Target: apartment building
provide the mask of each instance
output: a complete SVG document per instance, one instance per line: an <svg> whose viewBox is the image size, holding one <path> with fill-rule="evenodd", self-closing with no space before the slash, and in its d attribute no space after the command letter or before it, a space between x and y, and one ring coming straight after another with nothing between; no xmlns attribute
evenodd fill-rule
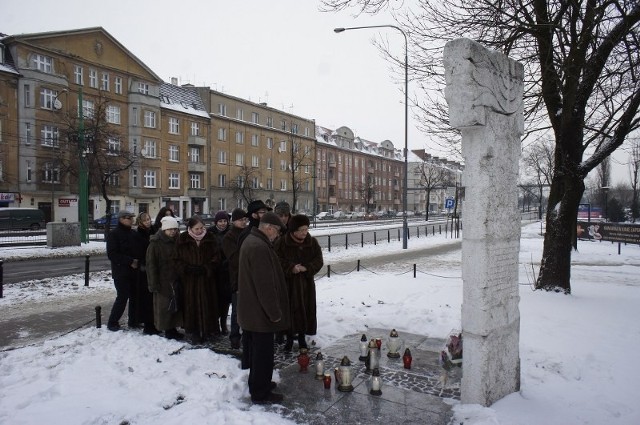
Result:
<svg viewBox="0 0 640 425"><path fill-rule="evenodd" d="M461 185L462 172L464 167L461 163L431 155L425 149L409 151L408 164L409 168L408 175L408 211L439 213L445 209L445 202L447 198L456 199L456 191ZM460 207L456 210L460 213ZM429 196L429 202L426 201Z"/></svg>
<svg viewBox="0 0 640 425"><path fill-rule="evenodd" d="M0 207L15 205L20 199L20 193L17 189L16 184L18 172L18 148L15 136L18 130L18 120L16 107L17 101L17 90L19 78L19 74L14 66L6 46L0 41Z"/></svg>
<svg viewBox="0 0 640 425"><path fill-rule="evenodd" d="M368 212L383 211L398 211L402 209L404 158L401 151L395 148L392 142L388 140L377 143L355 136L351 129L344 126L334 130L318 126L316 130L316 175L317 211L335 212L339 210L347 212L356 211Z"/></svg>

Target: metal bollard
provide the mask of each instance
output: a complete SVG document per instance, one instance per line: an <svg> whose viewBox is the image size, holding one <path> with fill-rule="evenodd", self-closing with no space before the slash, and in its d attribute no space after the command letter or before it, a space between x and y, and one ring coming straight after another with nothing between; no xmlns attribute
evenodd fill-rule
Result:
<svg viewBox="0 0 640 425"><path fill-rule="evenodd" d="M96 326L97 328L101 328L101 305L100 307L99 305L95 307L96 319Z"/></svg>
<svg viewBox="0 0 640 425"><path fill-rule="evenodd" d="M401 239L401 229L398 229L398 241L402 240ZM404 229L403 230L404 232Z"/></svg>
<svg viewBox="0 0 640 425"><path fill-rule="evenodd" d="M375 231L373 232L374 240L374 246L377 245L377 239L376 235L377 236Z"/></svg>
<svg viewBox="0 0 640 425"><path fill-rule="evenodd" d="M331 235L328 235L328 252L331 252Z"/></svg>
<svg viewBox="0 0 640 425"><path fill-rule="evenodd" d="M413 277L416 278L416 265L414 262L413 267Z"/></svg>
<svg viewBox="0 0 640 425"><path fill-rule="evenodd" d="M357 266L356 270L359 271L360 271L360 261L358 258L357 262Z"/></svg>
<svg viewBox="0 0 640 425"><path fill-rule="evenodd" d="M388 243L390 243L390 230L387 231L388 235Z"/></svg>
<svg viewBox="0 0 640 425"><path fill-rule="evenodd" d="M365 246L364 245L364 235L365 234L361 233L361 247Z"/></svg>
<svg viewBox="0 0 640 425"><path fill-rule="evenodd" d="M85 258L85 282L84 286L88 287L89 285L89 279L90 259L90 255L86 255Z"/></svg>
<svg viewBox="0 0 640 425"><path fill-rule="evenodd" d="M331 266L329 265L327 265L327 277L330 278L331 274Z"/></svg>
<svg viewBox="0 0 640 425"><path fill-rule="evenodd" d="M0 260L0 298L3 298L3 260Z"/></svg>
<svg viewBox="0 0 640 425"><path fill-rule="evenodd" d="M345 234L345 249L348 249L348 234Z"/></svg>

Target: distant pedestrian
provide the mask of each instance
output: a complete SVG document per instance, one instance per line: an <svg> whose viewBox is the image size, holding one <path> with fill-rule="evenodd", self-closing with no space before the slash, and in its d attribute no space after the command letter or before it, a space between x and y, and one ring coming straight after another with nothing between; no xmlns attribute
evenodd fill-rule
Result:
<svg viewBox="0 0 640 425"><path fill-rule="evenodd" d="M237 305L238 273L239 247L238 243L239 237L247 225L248 219L244 210L237 208L232 211L231 220L231 227L224 237L222 246L224 255L227 259L232 298L231 307L230 332L229 337L232 349L239 349L241 339L240 328L237 321Z"/></svg>
<svg viewBox="0 0 640 425"><path fill-rule="evenodd" d="M251 399L254 403L280 403L283 399L282 394L274 393L272 379L274 363L274 333L289 329L289 306L285 278L277 256L273 248L273 241L278 238L282 223L275 213L267 212L262 217L258 226L253 228L242 244L240 250L238 284L238 321L243 330L242 339L243 350L242 355L242 367L250 369L248 382Z"/></svg>
<svg viewBox="0 0 640 425"><path fill-rule="evenodd" d="M146 256L146 269L149 289L153 294L153 302L154 322L155 326L159 331L163 331L166 338L180 340L185 337L176 328L182 326L182 308L175 311L170 311L170 304L175 295L178 274L174 262L176 243L179 232L178 223L174 217L163 217L161 221L161 227L158 232L151 236Z"/></svg>
<svg viewBox="0 0 640 425"><path fill-rule="evenodd" d="M194 216L189 219L186 231L179 235L176 250L176 265L183 291L183 311L184 329L191 339L192 343L198 344L220 332L217 318L219 317L216 285L214 271L220 259L220 252L213 235L207 233L201 217Z"/></svg>
<svg viewBox="0 0 640 425"><path fill-rule="evenodd" d="M148 288L146 270L146 253L152 232L152 224L150 215L144 211L138 215L135 222L136 246L136 250L135 257L139 259L138 269L135 272L135 277L133 289L131 293L130 305L135 305L137 316L134 320L138 325L141 321L144 325L143 334L154 335L160 332L154 327L153 306L153 297Z"/></svg>
<svg viewBox="0 0 640 425"><path fill-rule="evenodd" d="M280 259L287 283L290 309L291 325L287 332L287 340L285 346L285 351L291 351L295 334L297 336L299 348L308 348L305 335L315 335L317 331L316 302L316 291L314 277L323 267L323 259L321 247L315 238L308 233L310 223L308 217L304 215L295 215L290 218L288 231L286 235L275 242L275 249Z"/></svg>
<svg viewBox="0 0 640 425"><path fill-rule="evenodd" d="M118 214L118 223L115 229L111 230L107 236L106 247L107 251L107 255L111 263L112 276L116 290L116 298L112 307L107 326L110 331L117 331L121 329L119 322L127 306L136 277L136 273L139 266L140 259L136 258L135 245L135 235L132 229L134 214L126 210L121 210ZM137 314L135 307L129 304L128 317L128 322L131 327L138 325L135 322Z"/></svg>
<svg viewBox="0 0 640 425"><path fill-rule="evenodd" d="M231 285L229 277L229 271L228 260L223 251L223 239L229 230L229 214L225 211L218 211L214 217L214 225L209 228L208 232L212 234L215 238L220 252L220 261L215 270L215 277L218 299L218 307L220 330L221 335L228 335L227 319L229 312L229 308L232 300Z"/></svg>

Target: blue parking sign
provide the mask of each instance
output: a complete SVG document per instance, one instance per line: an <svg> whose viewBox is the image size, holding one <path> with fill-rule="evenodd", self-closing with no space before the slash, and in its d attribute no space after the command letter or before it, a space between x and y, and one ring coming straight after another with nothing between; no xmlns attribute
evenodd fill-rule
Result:
<svg viewBox="0 0 640 425"><path fill-rule="evenodd" d="M450 209L454 208L455 204L455 200L452 198L446 198L445 203L445 207L446 209Z"/></svg>

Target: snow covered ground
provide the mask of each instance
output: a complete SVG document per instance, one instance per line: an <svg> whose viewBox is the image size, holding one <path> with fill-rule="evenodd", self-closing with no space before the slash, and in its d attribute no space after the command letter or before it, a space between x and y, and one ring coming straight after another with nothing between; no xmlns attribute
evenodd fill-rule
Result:
<svg viewBox="0 0 640 425"><path fill-rule="evenodd" d="M523 227L520 261L522 389L487 408L475 405L455 405L455 424L475 425L602 424L640 424L637 386L640 381L640 367L632 360L640 350L640 246L622 246L622 255L617 255L617 244L579 241L579 251L572 256L572 296L532 291L532 264L540 260L542 245L539 222ZM19 349L0 352L0 424L226 424L292 423L278 414L250 404L246 384L247 372L239 369L237 359L204 349L182 350L180 355L171 355L184 344L134 332L109 332L105 329L88 328ZM403 263L342 275L324 276L317 281L319 333L314 338L319 346L326 346L344 335L361 332L367 327L386 328L443 338L453 329L459 329L462 292L459 249L450 253L432 257L417 265L418 277L414 280L411 264ZM95 273L87 289L81 275L8 285L0 302L0 313L36 303L59 303L97 291L113 291L108 273ZM362 259L363 267L371 257L402 250L400 241L387 244L347 250L336 248L325 254L325 263ZM409 250L456 242L439 235L410 240ZM24 257L52 253L52 249L22 250ZM104 249L97 243L89 243L83 249ZM9 251L0 250L0 257L6 258Z"/></svg>

